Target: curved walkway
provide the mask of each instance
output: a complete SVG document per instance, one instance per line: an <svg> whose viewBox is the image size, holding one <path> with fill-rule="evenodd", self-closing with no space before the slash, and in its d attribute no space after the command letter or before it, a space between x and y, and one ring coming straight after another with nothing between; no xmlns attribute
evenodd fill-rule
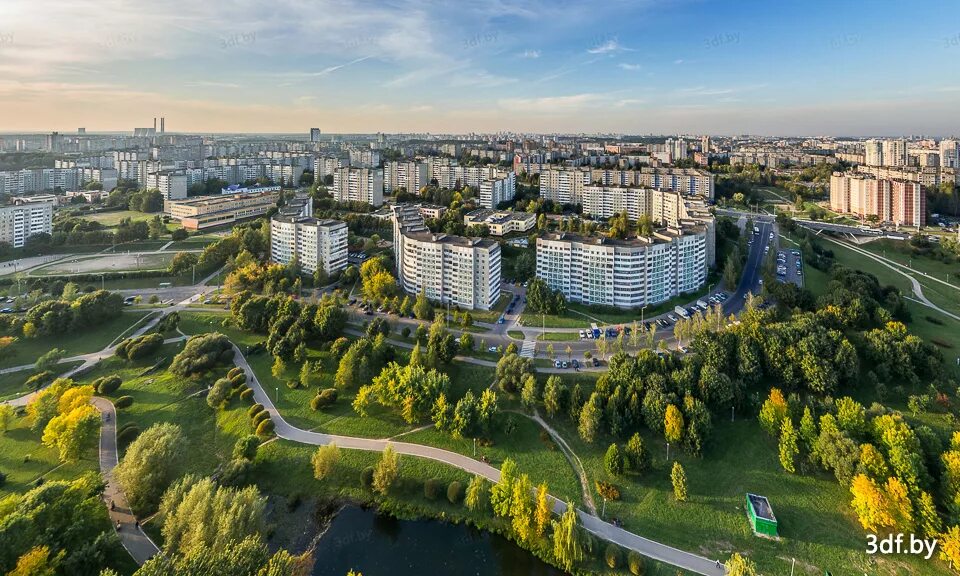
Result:
<svg viewBox="0 0 960 576"><path fill-rule="evenodd" d="M312 432L298 428L285 421L264 389L239 348L234 345L234 361L246 374L248 384L254 392L255 401L263 405L273 419L277 437L299 443L319 446L333 443L342 448L379 452L390 446L399 454L414 456L434 460L457 467L469 473L482 476L493 482L499 482L500 473L497 469L464 455L433 447L423 445L385 440L360 438ZM615 526L583 510L577 510L583 527L600 538L614 542L623 547L634 550L647 557L705 576L724 576L725 570L718 566L715 561L644 538ZM552 497L554 512L561 515L566 509L566 503Z"/></svg>
<svg viewBox="0 0 960 576"><path fill-rule="evenodd" d="M108 509L111 523L116 529L122 544L139 566L159 552L158 547L140 527L122 492L113 480L113 469L118 465L118 453L116 435L116 413L114 405L107 398L95 397L90 401L100 412L102 417L99 450L99 463L102 476L106 484L102 497Z"/></svg>
<svg viewBox="0 0 960 576"><path fill-rule="evenodd" d="M583 502L591 514L596 515L597 513L596 507L594 502L587 475L580 459L560 434L546 422L542 418L536 410L532 415L522 414L537 423L547 432L560 448L566 458L573 468L578 477L582 491Z"/></svg>

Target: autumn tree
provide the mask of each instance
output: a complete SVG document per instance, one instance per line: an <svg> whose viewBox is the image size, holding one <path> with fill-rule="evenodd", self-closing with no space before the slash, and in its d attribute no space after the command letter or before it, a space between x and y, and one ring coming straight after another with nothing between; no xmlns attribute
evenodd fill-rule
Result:
<svg viewBox="0 0 960 576"><path fill-rule="evenodd" d="M688 493L687 481L684 469L679 462L674 462L671 471L671 479L674 495L676 500L681 502L686 501Z"/></svg>
<svg viewBox="0 0 960 576"><path fill-rule="evenodd" d="M487 483L486 479L476 474L471 480L467 487L465 498L465 504L470 511L475 512L479 510L484 506L487 490Z"/></svg>
<svg viewBox="0 0 960 576"><path fill-rule="evenodd" d="M382 495L386 495L399 473L399 456L389 444L384 450L381 457L374 470L373 483L374 490Z"/></svg>
<svg viewBox="0 0 960 576"><path fill-rule="evenodd" d="M536 505L534 517L536 529L536 536L540 537L544 536L546 529L550 524L551 520L552 506L548 492L547 482L543 482L537 486L536 499Z"/></svg>
<svg viewBox="0 0 960 576"><path fill-rule="evenodd" d="M332 443L328 445L318 447L311 459L314 472L314 477L319 480L323 480L329 476L335 469L340 460L340 451L336 444Z"/></svg>
<svg viewBox="0 0 960 576"><path fill-rule="evenodd" d="M664 418L664 435L667 442L676 443L682 439L684 430L684 422L683 415L675 405L671 404L667 406Z"/></svg>
<svg viewBox="0 0 960 576"><path fill-rule="evenodd" d="M149 510L158 502L163 492L175 477L179 460L185 448L185 441L180 427L170 423L160 423L152 426L139 435L129 446L120 462L114 470L114 478L123 490L128 501L135 510Z"/></svg>
<svg viewBox="0 0 960 576"><path fill-rule="evenodd" d="M783 419L780 431L779 448L779 458L781 465L786 472L793 473L796 471L795 465L796 459L799 453L798 440L798 435L794 427L791 419L788 417Z"/></svg>
<svg viewBox="0 0 960 576"><path fill-rule="evenodd" d="M764 402L761 408L759 416L761 427L771 436L776 436L780 429L782 421L788 415L788 405L781 391L777 388L772 388L768 397Z"/></svg>
<svg viewBox="0 0 960 576"><path fill-rule="evenodd" d="M553 521L553 553L559 565L567 572L572 572L574 566L585 558L585 551L579 528L579 520L573 502L568 502L565 510L558 521Z"/></svg>

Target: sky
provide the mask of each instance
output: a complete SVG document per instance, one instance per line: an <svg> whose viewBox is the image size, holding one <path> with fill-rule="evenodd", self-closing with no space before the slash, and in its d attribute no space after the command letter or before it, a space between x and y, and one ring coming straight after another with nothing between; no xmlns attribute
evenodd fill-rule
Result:
<svg viewBox="0 0 960 576"><path fill-rule="evenodd" d="M316 126L326 133L417 132L448 133L507 131L553 133L836 135L960 135L960 12L955 0L928 0L922 6L900 1L807 0L803 1L617 0L568 2L564 0L381 0L0 0L0 131L112 131L152 125L153 116L165 116L168 132L305 132Z"/></svg>

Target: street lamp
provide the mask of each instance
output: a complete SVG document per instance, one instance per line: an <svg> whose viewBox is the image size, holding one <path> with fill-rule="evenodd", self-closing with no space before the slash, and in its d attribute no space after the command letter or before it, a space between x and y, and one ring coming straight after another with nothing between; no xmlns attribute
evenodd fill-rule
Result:
<svg viewBox="0 0 960 576"><path fill-rule="evenodd" d="M601 519L604 515L605 517L605 505L607 500L606 497L603 497L603 502L601 514Z"/></svg>
<svg viewBox="0 0 960 576"><path fill-rule="evenodd" d="M276 392L276 398L275 402L278 403L279 399L279 387L277 387L275 388Z"/></svg>
<svg viewBox="0 0 960 576"><path fill-rule="evenodd" d="M641 324L645 323L644 322L644 312L648 305L644 305L641 309Z"/></svg>
<svg viewBox="0 0 960 576"><path fill-rule="evenodd" d="M668 441L666 444L667 453L666 451L667 459L668 462L669 460L669 454L670 444Z"/></svg>

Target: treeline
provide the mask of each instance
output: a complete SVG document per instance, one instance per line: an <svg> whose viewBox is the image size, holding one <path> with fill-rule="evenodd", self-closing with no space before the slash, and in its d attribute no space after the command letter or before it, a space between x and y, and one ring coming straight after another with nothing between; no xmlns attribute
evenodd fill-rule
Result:
<svg viewBox="0 0 960 576"><path fill-rule="evenodd" d="M123 306L122 296L103 290L99 290L92 293L83 295L73 299L52 299L41 302L32 308L25 314L22 324L9 326L8 329L20 332L24 337L31 338L66 334L94 327L121 314Z"/></svg>
<svg viewBox="0 0 960 576"><path fill-rule="evenodd" d="M341 336L347 320L347 314L334 296L327 294L316 304L305 304L287 295L264 296L241 291L234 299L231 306L232 318L240 328L267 335L266 348L274 357L284 362L292 361L302 363L306 358L306 344L313 341L332 342Z"/></svg>

